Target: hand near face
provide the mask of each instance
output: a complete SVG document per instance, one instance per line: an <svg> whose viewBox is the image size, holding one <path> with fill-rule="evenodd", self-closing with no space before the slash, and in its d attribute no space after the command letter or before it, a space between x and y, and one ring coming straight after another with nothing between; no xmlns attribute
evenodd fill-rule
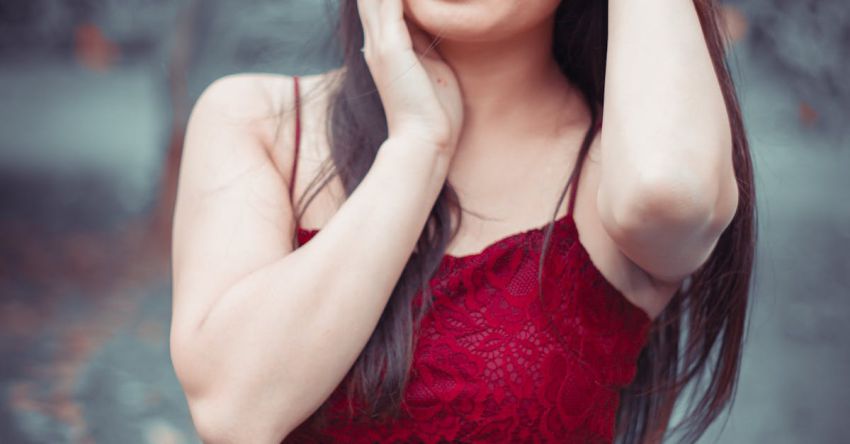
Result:
<svg viewBox="0 0 850 444"><path fill-rule="evenodd" d="M386 114L390 137L400 137L453 153L455 149L463 119L463 102L457 78L435 48L437 41L429 36L404 16L402 0L358 0L358 8L364 31L364 57L377 87Z"/></svg>

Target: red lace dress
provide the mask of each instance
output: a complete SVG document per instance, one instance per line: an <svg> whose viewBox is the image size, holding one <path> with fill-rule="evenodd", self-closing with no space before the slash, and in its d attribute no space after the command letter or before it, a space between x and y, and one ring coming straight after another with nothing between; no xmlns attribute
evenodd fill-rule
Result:
<svg viewBox="0 0 850 444"><path fill-rule="evenodd" d="M478 253L461 256L446 255L430 283L434 298L433 305L417 332L410 381L404 396L404 418L389 424L362 424L346 420L343 399L345 379L328 400L340 416L333 416L326 430L312 430L306 421L287 437L283 443L427 443L450 442L479 443L612 443L620 389L630 384L636 373L636 360L646 342L651 321L646 313L627 299L605 279L591 261L580 241L572 213L576 187L572 187L567 215L556 220L543 278L545 301L541 304L537 283L537 272L545 226L510 235L493 243ZM300 243L307 243L319 230L297 228ZM557 328L563 341L552 331Z"/></svg>

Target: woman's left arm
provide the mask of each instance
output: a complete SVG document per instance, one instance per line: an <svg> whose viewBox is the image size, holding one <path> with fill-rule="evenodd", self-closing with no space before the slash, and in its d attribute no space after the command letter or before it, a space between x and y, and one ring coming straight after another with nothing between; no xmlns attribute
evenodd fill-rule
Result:
<svg viewBox="0 0 850 444"><path fill-rule="evenodd" d="M691 0L609 0L609 32L604 105L600 145L602 159L600 181L596 204L603 226L622 252L660 284L678 284L706 261L723 230L728 226L737 209L738 191L732 161L732 137L725 103L695 8Z"/></svg>

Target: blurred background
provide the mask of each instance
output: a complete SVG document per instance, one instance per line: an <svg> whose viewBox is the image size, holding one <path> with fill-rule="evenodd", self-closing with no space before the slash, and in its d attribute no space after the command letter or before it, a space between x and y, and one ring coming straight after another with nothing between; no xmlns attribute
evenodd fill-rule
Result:
<svg viewBox="0 0 850 444"><path fill-rule="evenodd" d="M170 364L167 339L171 305L169 250L171 212L184 126L193 102L207 85L224 74L248 71L306 75L336 67L334 0L0 0L0 421L1 443L197 443L185 401ZM729 415L720 418L701 443L846 443L850 403L850 196L850 8L844 0L732 0L722 3L731 40L730 59L750 137L757 180L760 234L751 317L737 399Z"/></svg>

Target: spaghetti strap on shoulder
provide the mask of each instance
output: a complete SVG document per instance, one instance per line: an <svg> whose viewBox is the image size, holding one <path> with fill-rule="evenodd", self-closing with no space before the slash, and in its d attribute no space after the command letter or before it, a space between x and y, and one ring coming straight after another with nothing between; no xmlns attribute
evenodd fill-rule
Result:
<svg viewBox="0 0 850 444"><path fill-rule="evenodd" d="M294 128L294 151L289 184L289 193L290 201L295 205L294 199L295 185L301 138L301 104L299 78L297 75L292 77L293 81L294 97L295 123ZM296 232L298 229L298 224L296 219Z"/></svg>

